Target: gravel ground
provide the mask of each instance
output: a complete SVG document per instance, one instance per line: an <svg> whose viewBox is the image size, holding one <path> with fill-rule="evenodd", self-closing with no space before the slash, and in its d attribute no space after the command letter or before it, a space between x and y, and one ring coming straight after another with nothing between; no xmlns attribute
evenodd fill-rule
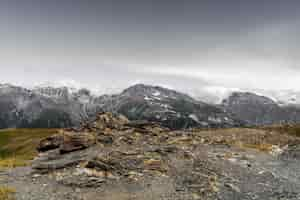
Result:
<svg viewBox="0 0 300 200"><path fill-rule="evenodd" d="M16 197L17 200L63 200L68 199L72 200L101 199L113 200L118 199L170 199L212 199L233 200L246 199L253 200L257 199L272 200L300 200L300 160L296 158L286 160L286 155L282 156L276 156L250 149L241 151L239 148L230 148L216 145L212 146L204 145L198 148L196 158L190 162L184 162L180 164L175 158L170 161L177 165L174 168L174 174L169 176L150 177L144 177L143 181L134 182L130 182L122 180L114 181L102 181L83 176L80 180L79 176L73 176L78 169L76 168L65 169L55 173L41 174L37 174L29 167L24 167L0 172L0 184L16 188L17 192ZM209 183L201 180L208 176L213 177L212 173L217 177ZM229 153L236 155L226 160L221 156ZM207 193L205 198L200 196L199 190L203 190L202 192ZM208 186L215 187L216 191L204 189ZM86 183L88 178L90 185L82 185L81 180ZM66 173L70 175L67 179Z"/></svg>

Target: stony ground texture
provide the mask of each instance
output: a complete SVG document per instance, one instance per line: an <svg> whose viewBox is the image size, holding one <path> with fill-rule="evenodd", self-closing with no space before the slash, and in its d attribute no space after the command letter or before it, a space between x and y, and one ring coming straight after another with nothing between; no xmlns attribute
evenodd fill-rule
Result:
<svg viewBox="0 0 300 200"><path fill-rule="evenodd" d="M58 135L43 140L39 146L40 154L33 162L32 167L18 168L0 173L0 184L16 188L16 200L63 200L67 199L82 200L135 200L202 200L241 200L300 200L300 141L297 137L270 130L252 129L233 129L170 131L155 124L141 121L137 122L128 122L125 118L105 113L100 115L96 121L82 126L81 130L64 130Z"/></svg>

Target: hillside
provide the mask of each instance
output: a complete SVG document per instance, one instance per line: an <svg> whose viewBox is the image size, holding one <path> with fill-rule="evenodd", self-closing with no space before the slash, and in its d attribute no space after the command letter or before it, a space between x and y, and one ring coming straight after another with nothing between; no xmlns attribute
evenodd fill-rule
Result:
<svg viewBox="0 0 300 200"><path fill-rule="evenodd" d="M229 113L224 112L224 110L217 106L208 104L204 102L196 100L189 96L183 93L161 87L139 84L131 87L125 90L119 95L112 96L111 104L107 103L103 107L103 111L111 111L122 114L132 120L145 120L159 123L166 127L173 129L177 129L197 127L233 127L242 125L242 122Z"/></svg>
<svg viewBox="0 0 300 200"><path fill-rule="evenodd" d="M156 199L179 200L203 199L208 200L220 199L224 200L241 199L262 199L266 200L281 199L298 200L300 196L299 192L300 174L299 168L300 160L300 138L295 136L293 127L274 127L250 128L200 129L173 131L165 128L156 123L151 123L144 121L129 121L123 116L104 113L98 115L97 119L85 124L79 129L66 129L57 134L44 139L38 144L39 155L33 162L33 167L19 168L0 174L0 184L3 184L1 176L5 178L7 186L16 189L15 195L17 199L32 200L49 200L54 198L58 200L69 199L80 200L87 199L104 200L123 199L152 200Z"/></svg>
<svg viewBox="0 0 300 200"><path fill-rule="evenodd" d="M257 126L266 125L278 124L282 123L284 124L293 123L300 123L300 110L298 106L288 105L281 105L276 102L270 98L252 93L246 92L234 92L226 99L224 99L222 105L225 110L235 115L239 119L243 121L249 125L259 125Z"/></svg>

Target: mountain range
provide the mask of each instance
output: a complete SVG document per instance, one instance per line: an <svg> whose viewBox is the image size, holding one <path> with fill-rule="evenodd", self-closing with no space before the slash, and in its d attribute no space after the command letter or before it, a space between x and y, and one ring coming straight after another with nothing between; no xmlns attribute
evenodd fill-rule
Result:
<svg viewBox="0 0 300 200"><path fill-rule="evenodd" d="M247 92L233 92L229 97L224 99L221 104L215 104L207 103L180 92L157 86L153 86L141 84L134 85L117 94L111 95L95 95L86 89L74 89L67 87L60 87L42 86L29 89L8 84L0 84L0 128L17 128L21 127L40 128L57 128L79 126L81 122L93 119L97 113L107 111L122 114L131 120L144 120L157 122L172 129L176 129L198 127L226 127L243 126L264 125L278 123L295 123L300 122L300 108L295 104L283 104L275 101L270 98Z"/></svg>

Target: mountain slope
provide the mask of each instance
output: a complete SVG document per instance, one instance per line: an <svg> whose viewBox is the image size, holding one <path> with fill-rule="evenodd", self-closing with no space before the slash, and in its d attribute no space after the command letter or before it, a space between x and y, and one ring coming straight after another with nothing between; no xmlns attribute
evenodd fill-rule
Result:
<svg viewBox="0 0 300 200"><path fill-rule="evenodd" d="M151 121L159 122L168 127L177 129L178 128L203 127L218 127L235 126L240 125L239 120L234 119L231 115L223 111L221 108L198 101L185 94L164 88L139 84L131 87L125 90L119 95L112 97L111 104L107 104L102 108L106 111L112 111L123 114L132 120L145 119Z"/></svg>
<svg viewBox="0 0 300 200"><path fill-rule="evenodd" d="M116 113L120 113L133 120L146 120L158 122L170 128L211 127L228 127L240 125L240 121L235 119L229 114L224 112L222 108L197 101L189 96L169 89L138 84L125 90L120 94L112 95L95 96L91 94L89 90L83 89L79 90L75 90L65 87L58 88L46 87L41 87L30 90L10 85L3 85L0 88L0 128L19 127L40 127L53 128L77 126L83 121L91 119L99 112L104 111L110 111Z"/></svg>
<svg viewBox="0 0 300 200"><path fill-rule="evenodd" d="M56 128L73 126L79 124L82 120L87 119L99 111L101 110L98 105L92 97L83 95L81 91L73 94L68 91L67 88L51 88L30 90L6 84L7 85L1 85L0 90L0 128L24 127L47 128ZM82 98L86 98L86 102L82 102Z"/></svg>
<svg viewBox="0 0 300 200"><path fill-rule="evenodd" d="M246 122L251 125L264 125L277 123L296 122L300 122L300 109L295 106L279 106L276 102L269 98L264 96L260 96L253 93L245 92L235 92L228 98L223 101L223 105L226 110L236 115L240 119Z"/></svg>
<svg viewBox="0 0 300 200"><path fill-rule="evenodd" d="M284 106L267 97L261 96L251 93L235 92L220 105L209 104L195 99L185 94L172 90L161 87L138 84L128 88L119 94L98 96L94 95L87 89L74 89L66 87L55 88L50 86L44 87L38 87L31 90L7 84L0 84L0 128L32 128L56 128L78 126L82 122L94 119L97 113L105 111L123 114L131 120L145 120L157 122L172 129L199 127L229 127L245 125L264 125L276 123L296 122L300 122L300 108L295 106L288 105Z"/></svg>

